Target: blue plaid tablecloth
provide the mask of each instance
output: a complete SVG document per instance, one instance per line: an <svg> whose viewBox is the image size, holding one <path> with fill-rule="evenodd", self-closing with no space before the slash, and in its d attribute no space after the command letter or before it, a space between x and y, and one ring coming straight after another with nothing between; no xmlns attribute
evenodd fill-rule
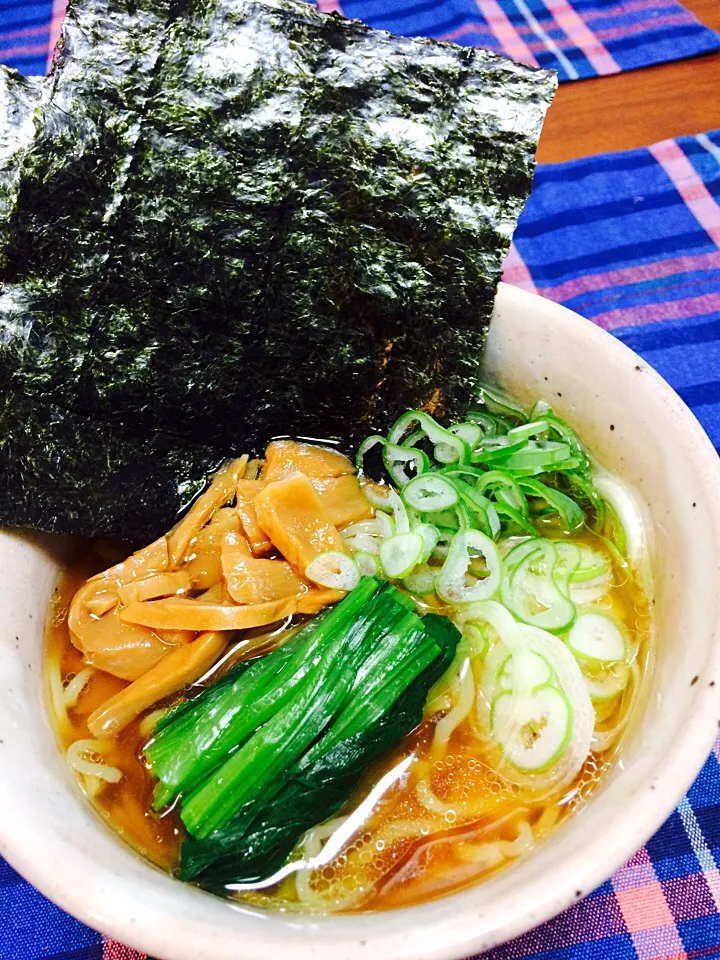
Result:
<svg viewBox="0 0 720 960"><path fill-rule="evenodd" d="M718 49L718 34L702 26L694 16L673 0L316 0L321 9L337 11L399 34L429 36L458 43L489 47L516 60L557 69L561 81L604 75L683 58Z"/></svg>
<svg viewBox="0 0 720 960"><path fill-rule="evenodd" d="M720 131L658 143L648 148L538 167L532 196L522 216L505 269L504 279L565 305L611 331L650 362L668 380L694 412L720 451Z"/></svg>

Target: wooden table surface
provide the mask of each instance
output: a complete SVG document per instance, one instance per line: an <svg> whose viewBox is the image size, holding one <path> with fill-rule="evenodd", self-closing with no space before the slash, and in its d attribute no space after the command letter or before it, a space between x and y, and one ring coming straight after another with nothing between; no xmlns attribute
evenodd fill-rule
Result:
<svg viewBox="0 0 720 960"><path fill-rule="evenodd" d="M592 154L645 146L667 138L699 133L720 127L720 52L704 56L593 79L569 82L561 85L546 120L537 155L538 161L543 163L558 162ZM706 25L720 31L720 0L682 0L683 5L690 10Z"/></svg>

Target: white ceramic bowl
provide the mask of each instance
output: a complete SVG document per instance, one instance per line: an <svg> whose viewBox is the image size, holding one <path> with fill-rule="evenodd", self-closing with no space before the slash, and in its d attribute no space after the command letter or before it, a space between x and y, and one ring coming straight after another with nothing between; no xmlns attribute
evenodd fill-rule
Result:
<svg viewBox="0 0 720 960"><path fill-rule="evenodd" d="M505 941L552 916L601 883L659 828L695 777L711 747L720 715L720 498L720 461L697 422L676 395L645 363L608 334L554 303L501 285L486 360L487 372L520 398L529 401L543 395L573 424L601 463L636 485L655 523L657 658L643 712L624 745L621 763L584 810L561 827L533 856L475 887L423 905L378 914L309 918L261 913L237 907L175 881L142 861L118 840L79 794L54 743L43 696L41 669L44 622L58 567L46 540L9 533L0 534L0 676L0 851L18 871L63 908L104 933L163 960L339 960L456 960Z"/></svg>

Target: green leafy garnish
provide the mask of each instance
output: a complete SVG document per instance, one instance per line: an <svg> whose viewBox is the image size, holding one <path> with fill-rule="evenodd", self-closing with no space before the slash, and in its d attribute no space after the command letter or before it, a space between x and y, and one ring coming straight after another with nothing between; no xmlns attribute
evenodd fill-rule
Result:
<svg viewBox="0 0 720 960"><path fill-rule="evenodd" d="M155 805L166 804L181 794L181 816L190 837L183 843L181 877L212 887L267 878L283 863L304 831L332 815L345 802L367 765L402 739L420 722L427 693L452 660L460 635L449 619L431 614L421 617L412 610L412 602L394 587L365 577L345 600L304 627L282 647L250 665L239 665L217 684L164 717L145 753L160 784Z"/></svg>

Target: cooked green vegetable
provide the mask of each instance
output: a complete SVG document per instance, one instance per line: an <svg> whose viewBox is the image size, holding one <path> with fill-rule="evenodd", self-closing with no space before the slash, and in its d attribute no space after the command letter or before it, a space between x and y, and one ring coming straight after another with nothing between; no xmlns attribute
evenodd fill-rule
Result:
<svg viewBox="0 0 720 960"><path fill-rule="evenodd" d="M162 720L146 752L153 765L154 775L163 783L163 803L205 777L227 758L227 754L285 705L315 665L315 655L330 635L342 633L361 612L361 608L376 592L375 582L367 578L339 605L317 617L274 653L249 663L242 663L200 697L182 705Z"/></svg>
<svg viewBox="0 0 720 960"><path fill-rule="evenodd" d="M145 753L160 784L156 797L156 808L181 795L181 816L190 836L183 848L182 876L197 877L203 885L217 886L249 876L266 878L283 862L304 830L334 814L371 760L395 744L420 721L426 693L452 659L460 634L447 618L431 615L422 618L413 611L411 601L392 586L366 577L339 605L312 621L276 651L249 665L241 664L217 684L164 717Z"/></svg>
<svg viewBox="0 0 720 960"><path fill-rule="evenodd" d="M594 487L587 455L570 427L541 401L528 413L496 390L480 384L479 393L484 409L469 411L467 420L444 428L425 412L406 411L385 436L373 435L361 443L356 460L358 471L381 479L382 470L400 492L390 489L386 495L366 486L366 495L378 509L376 519L351 525L342 532L349 549L379 556L379 574L402 581L412 593L428 593L434 588L445 601L462 604L490 596L499 586L499 557L492 542L506 537L531 535L536 543L539 534L554 529L567 536L585 524L603 531L608 508Z"/></svg>
<svg viewBox="0 0 720 960"><path fill-rule="evenodd" d="M29 429L0 448L0 522L80 533L143 537L170 527L187 491L220 457L260 445L277 433L341 438L350 444L374 424L383 429L405 408L434 403L436 411L457 416L470 399L503 258L530 186L538 132L556 79L481 49L392 36L289 0L190 0L182 5L158 0L78 0L70 8L59 61L34 111L32 141L14 145L0 167L1 398L0 433L7 440L17 428L12 410L22 394ZM5 71L0 143L17 133L13 103L26 118L33 93ZM140 517L117 492L137 482L150 509ZM145 467L154 456L162 465L153 477Z"/></svg>

